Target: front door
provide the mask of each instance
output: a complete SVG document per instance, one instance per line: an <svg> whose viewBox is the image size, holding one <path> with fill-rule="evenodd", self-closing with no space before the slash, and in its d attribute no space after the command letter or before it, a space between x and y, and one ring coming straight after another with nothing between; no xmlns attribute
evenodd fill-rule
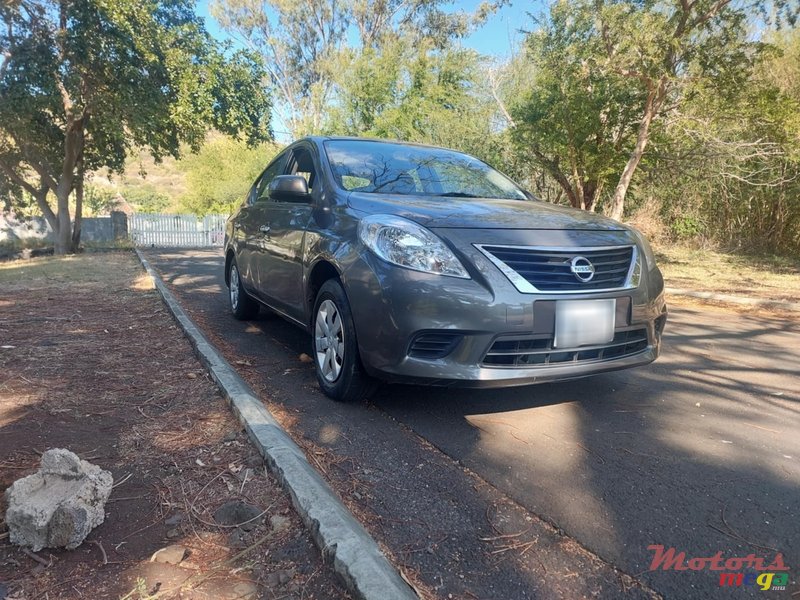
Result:
<svg viewBox="0 0 800 600"><path fill-rule="evenodd" d="M259 265L265 251L265 232L266 210L269 203L268 186L276 176L282 174L288 152L284 152L279 155L269 164L256 181L250 191L246 204L240 211L233 235L237 241L237 263L245 286L250 294L260 298L265 296L259 288L258 274Z"/></svg>
<svg viewBox="0 0 800 600"><path fill-rule="evenodd" d="M265 251L259 263L259 287L268 297L266 301L288 315L302 322L304 318L305 302L303 283L303 270L304 246L306 230L312 218L313 203L299 203L279 201L271 199L267 204L265 217L268 230L265 236ZM284 170L284 174L301 175L307 179L312 199L316 196L314 187L320 179L316 176L317 170L311 149L305 145L299 145L290 150Z"/></svg>

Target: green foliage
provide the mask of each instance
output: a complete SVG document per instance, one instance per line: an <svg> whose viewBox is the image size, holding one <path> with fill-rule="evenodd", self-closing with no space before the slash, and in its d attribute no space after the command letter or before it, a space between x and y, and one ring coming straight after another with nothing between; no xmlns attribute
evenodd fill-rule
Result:
<svg viewBox="0 0 800 600"><path fill-rule="evenodd" d="M5 57L0 74L0 166L4 174L36 196L43 185L58 197L58 217L42 203L42 209L57 231L57 248L63 251L69 237L68 197L85 172L103 168L121 172L128 152L135 146L146 148L156 159L166 155L179 156L182 143L197 149L210 126L255 143L269 138L270 101L261 84L262 71L256 58L244 52L230 52L213 41L194 12L192 0L21 0L0 5L0 51Z"/></svg>
<svg viewBox="0 0 800 600"><path fill-rule="evenodd" d="M704 232L704 228L698 217L691 215L686 216L675 217L670 224L670 229L675 238L679 240L696 239Z"/></svg>
<svg viewBox="0 0 800 600"><path fill-rule="evenodd" d="M656 141L658 150L648 161L646 178L641 183L643 192L661 198L664 218L677 237L704 237L727 247L784 253L800 251L800 99L800 60L800 32L796 31L769 38L774 45L768 53L763 54L737 91L720 96L714 83L699 81L691 88L681 114L675 116Z"/></svg>
<svg viewBox="0 0 800 600"><path fill-rule="evenodd" d="M150 184L147 183L134 186L123 186L120 190L120 194L137 212L154 213L164 212L171 202L169 197Z"/></svg>
<svg viewBox="0 0 800 600"><path fill-rule="evenodd" d="M115 210L119 203L119 198L114 190L94 185L88 184L85 187L83 201L85 206L88 210L90 216L105 215L110 214L111 211Z"/></svg>
<svg viewBox="0 0 800 600"><path fill-rule="evenodd" d="M626 0L556 0L527 40L528 58L534 75L528 90L510 102L516 126L513 135L519 152L526 153L558 183L574 207L592 208L606 193L611 216L622 218L626 193L664 112L680 110L697 82L704 82L723 98L736 93L766 47L751 36L747 16L761 4L757 1L702 0L670 3L653 0L638 2ZM775 7L785 12L783 2Z"/></svg>
<svg viewBox="0 0 800 600"><path fill-rule="evenodd" d="M508 102L515 124L511 137L518 153L539 166L560 183L570 202L575 207L593 210L605 190L613 185L625 163L626 155L636 136L637 114L643 95L637 86L631 86L628 80L614 71L597 67L601 55L596 43L596 14L585 5L557 2L552 5L549 14L538 29L527 37L526 54L516 58L517 63L512 68L530 73L526 88L518 88Z"/></svg>
<svg viewBox="0 0 800 600"><path fill-rule="evenodd" d="M187 191L180 199L180 209L200 215L215 213L230 214L235 207L242 202L254 180L278 151L279 147L273 144L264 144L253 147L225 136L215 136L207 141L197 153L187 155L177 164L186 176Z"/></svg>
<svg viewBox="0 0 800 600"><path fill-rule="evenodd" d="M412 46L423 46L423 55L429 47L440 49L448 48L452 40L467 34L472 27L484 21L504 0L481 3L473 16L463 11L445 10L446 0L212 0L211 12L225 30L244 40L262 56L269 73L279 118L293 138L318 133L327 126L328 108L338 100L335 89L343 69L350 70L348 59L358 60L363 50L378 49L379 54L399 50L386 48L400 35ZM356 42L348 47L349 39ZM366 66L354 67L363 71Z"/></svg>
<svg viewBox="0 0 800 600"><path fill-rule="evenodd" d="M460 149L487 159L494 155L495 131L493 127L494 107L480 88L482 74L478 55L472 51L454 48L437 49L432 42L415 43L413 38L395 36L385 38L377 47L343 51L335 84L336 103L328 112L325 128L326 133L353 135L362 135L427 143Z"/></svg>

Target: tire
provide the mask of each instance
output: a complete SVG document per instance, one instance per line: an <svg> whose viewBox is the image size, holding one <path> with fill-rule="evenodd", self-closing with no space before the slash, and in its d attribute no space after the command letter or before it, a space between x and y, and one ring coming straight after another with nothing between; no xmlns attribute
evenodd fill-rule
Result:
<svg viewBox="0 0 800 600"><path fill-rule="evenodd" d="M259 312L259 304L244 289L241 278L235 258L230 261L229 270L229 292L228 296L231 312L237 320L249 320L255 318Z"/></svg>
<svg viewBox="0 0 800 600"><path fill-rule="evenodd" d="M367 398L376 387L376 381L365 373L360 358L352 314L346 294L340 282L331 278L322 285L317 295L312 316L312 333L311 348L318 382L323 393L335 401L352 402Z"/></svg>

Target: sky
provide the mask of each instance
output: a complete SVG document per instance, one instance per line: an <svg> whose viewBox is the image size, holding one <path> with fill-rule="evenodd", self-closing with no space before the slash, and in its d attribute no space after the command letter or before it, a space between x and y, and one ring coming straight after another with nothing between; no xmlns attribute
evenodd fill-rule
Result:
<svg viewBox="0 0 800 600"><path fill-rule="evenodd" d="M485 55L493 55L501 58L510 56L513 47L518 47L522 39L521 29L530 29L532 24L528 12L536 13L541 11L542 4L536 0L519 0L513 1L496 12L482 28L472 34L463 41L464 46L472 48ZM225 39L227 36L209 13L209 0L197 0L197 13L205 19L207 28L217 39ZM463 10L472 13L482 0L462 0L453 2L449 5L452 10Z"/></svg>

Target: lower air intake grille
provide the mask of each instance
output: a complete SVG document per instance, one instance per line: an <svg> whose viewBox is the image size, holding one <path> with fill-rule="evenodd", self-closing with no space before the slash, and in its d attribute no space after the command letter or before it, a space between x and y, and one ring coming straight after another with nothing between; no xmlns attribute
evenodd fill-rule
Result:
<svg viewBox="0 0 800 600"><path fill-rule="evenodd" d="M553 338L549 336L530 336L515 338L503 338L496 340L484 357L483 365L489 367L536 367L608 360L634 355L645 350L648 345L647 330L643 328L616 332L611 343L594 346L588 346L572 349L557 349L552 347Z"/></svg>
<svg viewBox="0 0 800 600"><path fill-rule="evenodd" d="M424 333L419 335L415 338L410 346L408 353L410 357L425 359L436 359L443 358L452 352L461 340L463 336L461 334L444 332L437 332L435 333Z"/></svg>

